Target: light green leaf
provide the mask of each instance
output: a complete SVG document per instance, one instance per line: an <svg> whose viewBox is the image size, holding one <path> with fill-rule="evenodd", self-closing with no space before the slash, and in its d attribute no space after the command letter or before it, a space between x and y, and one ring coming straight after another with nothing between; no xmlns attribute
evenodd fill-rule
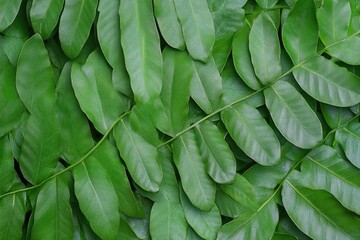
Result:
<svg viewBox="0 0 360 240"><path fill-rule="evenodd" d="M300 93L299 94L292 85L283 81L279 81L264 91L265 97L266 105L270 112L270 114L276 126L286 139L295 145L301 148L312 148L322 140L322 127L320 122L316 115L307 103Z"/></svg>
<svg viewBox="0 0 360 240"><path fill-rule="evenodd" d="M72 239L74 232L73 227L72 212L70 202L70 196L67 178L67 176L59 176L43 185L36 199L36 205L34 213L34 224L31 233L31 238L35 240L38 239Z"/></svg>
<svg viewBox="0 0 360 240"><path fill-rule="evenodd" d="M319 31L320 37L325 46L329 46L327 50L328 50L331 55L349 64L356 65L360 65L360 57L357 53L360 49L360 38L357 33L357 35L352 35L352 31L359 31L360 28L356 29L352 29L351 23L352 19L352 14L350 1L344 1L337 0L333 1L325 1L322 5L317 11L317 18L319 25Z"/></svg>
<svg viewBox="0 0 360 240"><path fill-rule="evenodd" d="M260 8L264 8L265 9L274 7L278 1L279 0L256 0L256 2L262 7Z"/></svg>
<svg viewBox="0 0 360 240"><path fill-rule="evenodd" d="M95 18L98 1L96 0L65 0L65 5L60 19L59 28L59 37L62 49L67 56L72 59L78 56L90 34L91 27Z"/></svg>
<svg viewBox="0 0 360 240"><path fill-rule="evenodd" d="M161 93L161 99L160 106L157 106L157 112L155 114L155 121L158 129L172 136L181 131L188 125L188 116L190 92L190 85L195 76L195 70L192 62L187 53L174 50L167 48L163 51L164 65L163 85Z"/></svg>
<svg viewBox="0 0 360 240"><path fill-rule="evenodd" d="M354 122L336 131L336 135L335 136L336 139L340 144L344 151L346 156L350 161L352 164L359 168L360 168L360 157L359 159L360 153L360 123Z"/></svg>
<svg viewBox="0 0 360 240"><path fill-rule="evenodd" d="M236 70L239 75L248 86L254 90L257 90L261 88L261 84L257 78L255 74L253 64L252 66L251 58L249 50L249 37L250 27L246 24L244 24L235 35L232 44L232 54L233 58L234 66Z"/></svg>
<svg viewBox="0 0 360 240"><path fill-rule="evenodd" d="M30 18L31 24L35 32L41 35L43 39L48 39L51 35L57 24L64 4L64 0L33 0L30 10Z"/></svg>
<svg viewBox="0 0 360 240"><path fill-rule="evenodd" d="M16 82L16 69L11 64L7 58L4 54L0 52L0 63L1 67L0 72L0 130L0 137L3 136L19 125L21 121L21 117L25 111L25 108L16 90L15 80Z"/></svg>
<svg viewBox="0 0 360 240"><path fill-rule="evenodd" d="M222 112L222 119L232 138L237 144L246 154L257 162L263 165L274 165L280 158L280 144L274 132L261 115L256 108L253 107L244 103L240 103L228 108Z"/></svg>
<svg viewBox="0 0 360 240"><path fill-rule="evenodd" d="M223 225L220 230L217 236L217 240L230 239L269 239L273 236L277 222L279 217L277 205L275 199L271 196L254 212L244 212L240 217L233 220ZM254 231L254 229L261 229L261 231Z"/></svg>
<svg viewBox="0 0 360 240"><path fill-rule="evenodd" d="M141 218L145 216L145 211L144 207L141 203L135 196L131 188L131 186L124 167L121 163L116 147L109 142L110 141L105 140L93 153L89 158L94 158L98 160L98 161L106 171L109 178L113 186L118 198L119 202L119 210L125 213L127 216Z"/></svg>
<svg viewBox="0 0 360 240"><path fill-rule="evenodd" d="M9 136L5 135L5 136L0 137L0 183L1 181L0 188L0 194L7 192L11 187L13 183L15 170L14 172L14 163L12 150L10 141Z"/></svg>
<svg viewBox="0 0 360 240"><path fill-rule="evenodd" d="M207 63L203 63L198 61L194 61L194 64L197 74L191 81L191 96L195 101L203 110L204 112L208 114L212 113L220 107L222 102L222 94L223 90L222 83L222 79L213 59L211 57Z"/></svg>
<svg viewBox="0 0 360 240"><path fill-rule="evenodd" d="M120 221L120 217L118 209L119 202L113 186L106 172L97 159L93 158L82 163L73 170L75 184L74 188L76 197L79 203L81 210L86 217L95 233L103 239L115 239Z"/></svg>
<svg viewBox="0 0 360 240"><path fill-rule="evenodd" d="M15 19L18 12L20 8L22 0L10 0L12 1L6 0L0 0L0 7L1 5L0 12L0 32L3 32L6 28L10 26Z"/></svg>
<svg viewBox="0 0 360 240"><path fill-rule="evenodd" d="M87 119L85 115L81 110L77 100L73 89L71 85L71 63L66 63L62 71L58 81L57 92L57 107L58 105L57 115L60 121L61 129L60 133L61 143L61 154L67 162L71 164L76 162L89 151L94 144Z"/></svg>
<svg viewBox="0 0 360 240"><path fill-rule="evenodd" d="M207 5L206 0L199 0L195 1L189 0L182 1L178 0L174 0L177 15L181 25L185 41L186 47L193 59L202 61L206 63L210 56L215 40L215 30L212 17L209 9Z"/></svg>
<svg viewBox="0 0 360 240"><path fill-rule="evenodd" d="M128 103L127 98L119 94L113 87L111 79L111 70L99 51L97 50L90 54L85 64L81 66L77 63L74 63L72 67L71 74L72 85L81 108L92 122L97 130L103 134L107 131L118 117L124 112L128 110Z"/></svg>
<svg viewBox="0 0 360 240"><path fill-rule="evenodd" d="M134 0L132 1L121 1L119 13L120 17L121 41L124 53L126 67L130 76L131 87L134 93L135 101L138 103L147 103L158 97L161 91L161 83L163 68L163 64L160 47L160 41L156 26L155 20L153 14L152 1Z"/></svg>
<svg viewBox="0 0 360 240"><path fill-rule="evenodd" d="M227 144L220 131L216 126L209 121L206 121L201 124L196 126L196 135L198 144L201 154L202 159L206 162L206 168L209 175L218 183L224 184L233 181L236 171L236 161L234 156L231 150Z"/></svg>
<svg viewBox="0 0 360 240"><path fill-rule="evenodd" d="M233 37L233 34L231 34L215 41L212 52L212 56L214 60L218 70L221 73L223 70L226 64L231 52L231 45Z"/></svg>
<svg viewBox="0 0 360 240"><path fill-rule="evenodd" d="M307 61L293 71L295 78L302 89L312 97L321 102L340 107L345 107L354 105L360 102L360 78L349 72L344 68L340 67L331 61L320 56L316 56Z"/></svg>
<svg viewBox="0 0 360 240"><path fill-rule="evenodd" d="M199 209L192 205L184 192L180 191L181 204L184 211L185 216L186 220L198 235L205 239L215 239L218 231L220 228L222 223L220 213L216 205L215 205L208 211L204 211Z"/></svg>
<svg viewBox="0 0 360 240"><path fill-rule="evenodd" d="M173 239L177 239L181 240L186 238L187 223L185 219L184 213L182 207L179 203L175 203L169 202L165 200L160 201L155 203L151 209L150 222L150 232L152 239L156 240Z"/></svg>
<svg viewBox="0 0 360 240"><path fill-rule="evenodd" d="M196 207L200 209L205 211L209 211L214 205L216 189L215 185L211 179L208 175L206 171L206 167L201 157L200 151L196 144L196 138L194 132L188 131L175 140L172 145L174 161L179 172L183 188L191 203Z"/></svg>
<svg viewBox="0 0 360 240"><path fill-rule="evenodd" d="M326 122L330 127L332 129L334 129L344 124L354 116L354 115L349 108L342 108L329 105L325 104L321 104L321 110Z"/></svg>
<svg viewBox="0 0 360 240"><path fill-rule="evenodd" d="M358 214L360 213L360 205L358 200L360 196L360 171L348 162L342 159L333 148L324 145L311 151L302 162L301 169L302 175L309 183L311 188L326 190L334 195L344 206Z"/></svg>
<svg viewBox="0 0 360 240"><path fill-rule="evenodd" d="M110 65L113 69L112 80L115 88L122 93L128 96L132 95L130 84L130 79L125 67L124 53L121 46L120 37L120 31L119 10L120 0L100 0L98 8L99 14L97 25L97 35L100 47L106 59Z"/></svg>
<svg viewBox="0 0 360 240"><path fill-rule="evenodd" d="M26 207L26 195L23 193L17 193L19 194L14 194L0 199L0 230L1 234L0 239L3 240L13 239L15 240L22 239L22 229L24 222L25 218L25 214L27 210Z"/></svg>
<svg viewBox="0 0 360 240"><path fill-rule="evenodd" d="M271 18L270 15L263 11L255 20L249 34L249 49L251 56L251 58L255 72L261 83L265 85L274 82L281 74L281 64L280 59L281 53L277 27Z"/></svg>
<svg viewBox="0 0 360 240"><path fill-rule="evenodd" d="M172 47L181 50L185 50L185 41L183 35L181 26L176 12L174 0L154 0L154 14L158 24L160 32L167 43Z"/></svg>
<svg viewBox="0 0 360 240"><path fill-rule="evenodd" d="M282 29L282 33L283 43L285 48L292 60L294 64L297 64L309 57L313 56L317 52L318 38L318 29L316 17L316 10L315 5L313 0L305 0L301 1L297 1L288 16L284 24Z"/></svg>
<svg viewBox="0 0 360 240"><path fill-rule="evenodd" d="M248 209L243 205L232 198L228 195L223 192L218 190L216 194L216 204L221 214L222 215L227 217L236 218L243 214L247 211L253 211Z"/></svg>
<svg viewBox="0 0 360 240"><path fill-rule="evenodd" d="M127 120L121 120L115 128L113 132L116 142L118 150L119 149L121 157L123 158L132 177L135 182L142 188L147 191L154 192L159 191L159 186L162 180L163 175L161 167L158 161L158 155L156 147L150 144L131 128Z"/></svg>
<svg viewBox="0 0 360 240"><path fill-rule="evenodd" d="M282 201L287 212L293 221L297 226L302 231L313 239L332 239L337 240L354 239L358 239L360 232L359 228L360 220L356 215L343 207L341 205L331 194L322 190L311 190L298 184L299 176L293 174L284 182L282 193Z"/></svg>

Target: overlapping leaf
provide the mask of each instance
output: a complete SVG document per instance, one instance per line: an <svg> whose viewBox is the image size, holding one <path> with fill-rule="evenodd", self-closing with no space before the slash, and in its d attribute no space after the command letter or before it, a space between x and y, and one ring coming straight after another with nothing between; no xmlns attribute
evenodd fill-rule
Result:
<svg viewBox="0 0 360 240"><path fill-rule="evenodd" d="M360 168L360 158L359 160L360 152L360 124L355 122L356 123L352 123L345 127L340 129L336 132L336 140L339 142L343 149L345 153L347 158L351 161L352 164L359 168Z"/></svg>
<svg viewBox="0 0 360 240"><path fill-rule="evenodd" d="M0 11L0 32L4 31L8 26L10 26L13 21L14 21L17 14L20 8L21 4L22 1L20 0L9 1L5 0L1 0L0 3L1 8Z"/></svg>

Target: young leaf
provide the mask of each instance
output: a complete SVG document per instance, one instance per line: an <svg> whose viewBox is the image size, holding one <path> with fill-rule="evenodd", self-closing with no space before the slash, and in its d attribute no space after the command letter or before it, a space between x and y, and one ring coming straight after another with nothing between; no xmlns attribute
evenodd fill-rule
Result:
<svg viewBox="0 0 360 240"><path fill-rule="evenodd" d="M1 5L0 12L0 32L2 32L13 23L20 8L22 0L14 0L10 1L6 0L0 0L0 7Z"/></svg>
<svg viewBox="0 0 360 240"><path fill-rule="evenodd" d="M192 78L191 85L191 96L200 107L208 114L212 113L216 110L221 106L222 95L223 89L222 84L222 80L219 72L216 67L214 60L211 57L207 63L203 63L198 61L194 61L194 65L198 76Z"/></svg>
<svg viewBox="0 0 360 240"><path fill-rule="evenodd" d="M282 33L283 43L285 48L292 60L294 64L297 64L309 57L313 56L317 52L318 38L318 30L316 16L316 10L315 5L313 0L305 0L301 2L297 1L288 16L284 24L282 29Z"/></svg>
<svg viewBox="0 0 360 240"><path fill-rule="evenodd" d="M196 126L196 132L197 142L201 153L202 159L206 160L206 166L208 174L218 183L224 184L233 181L236 171L236 161L233 154L230 149L222 135L219 129L213 124L209 121L205 121L200 125Z"/></svg>
<svg viewBox="0 0 360 240"><path fill-rule="evenodd" d="M360 205L358 201L360 194L360 173L358 169L346 161L340 158L335 150L330 147L322 146L311 151L302 162L301 169L302 175L309 183L311 188L313 188L325 190L333 194L344 206L358 214L360 213Z"/></svg>
<svg viewBox="0 0 360 240"><path fill-rule="evenodd" d="M278 31L276 26L273 20L268 13L262 12L255 20L249 34L249 49L251 56L251 58L255 72L261 83L265 85L273 82L281 75L281 71L280 54L281 56L280 44L278 36Z"/></svg>
<svg viewBox="0 0 360 240"><path fill-rule="evenodd" d="M286 139L295 145L301 148L312 148L322 140L322 129L320 121L300 93L299 94L292 85L283 81L279 81L264 91L266 105L270 112L272 119L279 130Z"/></svg>
<svg viewBox="0 0 360 240"><path fill-rule="evenodd" d="M181 50L185 50L185 42L182 31L181 26L176 13L175 4L173 0L154 0L154 14L156 18L160 31L166 42L172 47Z"/></svg>
<svg viewBox="0 0 360 240"><path fill-rule="evenodd" d="M209 211L214 205L216 189L215 185L206 172L204 163L199 150L196 144L196 140L195 135L192 131L190 131L183 134L178 138L174 142L172 146L173 152L174 161L179 172L183 188L191 203L196 207L200 209L205 211Z"/></svg>
<svg viewBox="0 0 360 240"><path fill-rule="evenodd" d="M208 211L204 211L197 208L191 204L185 193L181 189L180 194L182 207L184 210L186 220L189 224L199 236L205 239L215 239L218 231L222 225L220 213L216 205L215 205Z"/></svg>
<svg viewBox="0 0 360 240"><path fill-rule="evenodd" d="M305 92L315 99L321 102L340 107L345 107L354 105L360 102L360 84L359 86L360 78L349 72L344 68L340 67L331 61L320 56L316 56L307 61L294 70L293 73L298 83Z"/></svg>
<svg viewBox="0 0 360 240"><path fill-rule="evenodd" d="M118 209L119 202L112 184L105 170L98 161L97 159L93 158L82 163L73 170L75 185L75 194L80 206L81 210L86 217L94 231L103 239L115 239L120 221L120 217Z"/></svg>
<svg viewBox="0 0 360 240"><path fill-rule="evenodd" d="M346 156L350 161L350 162L358 168L360 168L360 158L359 160L360 152L360 123L352 123L347 126L336 131L336 133L335 137L342 147L344 151Z"/></svg>
<svg viewBox="0 0 360 240"><path fill-rule="evenodd" d="M25 108L17 92L15 83L16 79L16 68L13 66L11 64L5 55L0 52L0 63L1 67L0 72L0 125L0 137L3 136L19 125L21 121L21 117L25 111Z"/></svg>
<svg viewBox="0 0 360 240"><path fill-rule="evenodd" d="M13 183L15 170L14 172L14 162L10 139L7 135L0 137L0 183L1 181L0 188L0 194L7 192L11 187Z"/></svg>
<svg viewBox="0 0 360 240"><path fill-rule="evenodd" d="M110 65L113 69L112 81L115 88L122 93L128 96L132 95L129 76L126 70L125 65L124 54L121 46L120 37L120 31L119 10L120 0L99 0L99 5L98 7L99 15L97 23L97 35L100 47L106 59Z"/></svg>
<svg viewBox="0 0 360 240"><path fill-rule="evenodd" d="M113 133L116 141L117 148L119 149L121 157L123 158L131 175L136 183L142 188L147 191L154 192L159 191L159 186L162 180L163 175L161 167L158 161L158 155L156 147L150 144L137 133L133 131L129 124L127 120L121 120L115 128Z"/></svg>
<svg viewBox="0 0 360 240"><path fill-rule="evenodd" d="M330 238L335 240L352 239L357 239L360 233L359 227L360 219L353 213L346 209L329 193L322 190L312 190L301 186L297 183L300 176L293 174L284 182L282 193L282 201L287 212L298 228L313 239L328 239ZM320 227L313 227L315 226L322 226ZM304 219L308 219L305 222Z"/></svg>
<svg viewBox="0 0 360 240"><path fill-rule="evenodd" d="M360 39L358 35L360 27L357 27L357 29L352 29L351 22L352 13L350 1L325 1L322 5L317 11L317 18L319 25L319 31L320 37L326 47L328 46L328 50L331 55L349 64L356 65L360 65L360 57L357 53L360 49ZM351 30L355 30L355 34L351 34Z"/></svg>
<svg viewBox="0 0 360 240"><path fill-rule="evenodd" d="M239 75L248 86L254 90L257 90L261 88L261 84L257 78L255 74L253 64L252 66L251 58L249 50L249 39L250 27L246 24L244 24L235 35L232 44L232 54L233 58L234 66L236 70Z"/></svg>
<svg viewBox="0 0 360 240"><path fill-rule="evenodd" d="M37 197L34 215L34 224L31 233L32 239L72 239L74 234L72 216L72 212L70 202L70 197L67 176L59 176L43 185Z"/></svg>
<svg viewBox="0 0 360 240"><path fill-rule="evenodd" d="M23 193L17 193L19 194L14 194L0 199L0 225L1 239L22 239L22 227L24 223L26 210L26 195Z"/></svg>
<svg viewBox="0 0 360 240"><path fill-rule="evenodd" d="M33 28L35 32L40 34L43 39L48 39L51 35L57 24L64 4L64 0L33 0L31 5L30 12L30 20Z"/></svg>
<svg viewBox="0 0 360 240"><path fill-rule="evenodd" d="M189 52L193 59L201 61L206 62L210 56L215 40L215 31L212 17L209 9L207 5L206 0L200 0L194 1L188 0L182 1L178 0L174 0L177 15L181 25L185 41L186 46Z"/></svg>
<svg viewBox="0 0 360 240"><path fill-rule="evenodd" d="M250 106L244 103L240 103L228 108L222 112L222 119L231 136L237 144L246 154L257 162L263 165L274 165L280 158L280 144L275 134L265 120L257 110L257 109Z"/></svg>
<svg viewBox="0 0 360 240"><path fill-rule="evenodd" d="M95 18L98 1L96 0L65 0L65 4L64 9L61 16L59 26L59 37L62 49L67 56L72 59L78 56L90 34L91 27Z"/></svg>
<svg viewBox="0 0 360 240"><path fill-rule="evenodd" d="M72 67L71 74L72 85L76 96L83 111L93 123L96 129L103 134L105 133L119 116L128 109L128 105L127 98L121 95L114 89L111 79L111 70L99 51L97 50L90 54L85 64L81 67L78 63L74 63Z"/></svg>
<svg viewBox="0 0 360 240"><path fill-rule="evenodd" d="M150 222L150 232L152 239L156 240L171 239L185 239L186 235L187 225L182 207L179 203L175 203L169 202L165 200L160 201L155 203L151 209Z"/></svg>
<svg viewBox="0 0 360 240"><path fill-rule="evenodd" d="M159 96L161 89L161 83L163 68L163 64L160 47L160 41L158 33L156 29L156 24L153 15L152 1L132 0L134 1L121 1L119 11L120 19L121 41L124 53L126 67L130 76L131 86L134 93L135 101L138 103L147 103Z"/></svg>

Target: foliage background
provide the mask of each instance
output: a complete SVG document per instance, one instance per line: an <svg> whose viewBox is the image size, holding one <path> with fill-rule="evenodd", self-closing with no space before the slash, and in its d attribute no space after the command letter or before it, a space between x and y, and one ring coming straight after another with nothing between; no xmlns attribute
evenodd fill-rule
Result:
<svg viewBox="0 0 360 240"><path fill-rule="evenodd" d="M360 6L357 0L329 1L295 0L182 0L0 0L0 239L311 239L360 239L360 120Z"/></svg>

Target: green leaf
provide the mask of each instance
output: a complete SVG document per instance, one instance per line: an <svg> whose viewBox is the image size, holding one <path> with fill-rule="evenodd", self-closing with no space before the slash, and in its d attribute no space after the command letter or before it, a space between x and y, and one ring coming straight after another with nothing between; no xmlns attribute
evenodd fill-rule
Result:
<svg viewBox="0 0 360 240"><path fill-rule="evenodd" d="M220 131L216 126L209 121L206 121L201 124L196 126L196 135L198 144L201 154L202 159L206 160L206 168L209 175L218 183L222 184L231 182L234 179L236 171L236 161L234 156L231 150L227 144Z"/></svg>
<svg viewBox="0 0 360 240"><path fill-rule="evenodd" d="M92 122L97 130L103 134L108 130L119 116L128 109L128 105L127 98L119 94L113 87L111 79L111 70L99 51L97 50L90 54L85 64L81 66L76 63L73 64L71 74L72 85L76 96L83 111Z"/></svg>
<svg viewBox="0 0 360 240"><path fill-rule="evenodd" d="M196 138L194 132L188 131L175 140L172 145L174 161L179 172L183 188L191 203L196 207L200 209L205 211L209 211L214 205L216 189L215 185L207 173L205 163L204 163L199 150L196 144Z"/></svg>
<svg viewBox="0 0 360 240"><path fill-rule="evenodd" d="M176 12L174 0L154 0L154 14L158 24L159 29L162 35L165 40L171 47L181 50L185 50L185 41L183 35L181 26Z"/></svg>
<svg viewBox="0 0 360 240"><path fill-rule="evenodd" d="M357 53L360 49L360 38L358 34L354 35L352 33L352 29L351 22L352 14L350 1L325 1L322 5L317 11L317 18L319 25L319 31L320 37L322 41L327 48L328 45L328 50L331 55L349 64L356 65L360 65L360 58ZM360 28L358 28L354 31L359 31Z"/></svg>
<svg viewBox="0 0 360 240"><path fill-rule="evenodd" d="M116 142L117 148L119 149L121 157L123 158L132 177L135 182L142 188L147 191L154 192L159 191L159 186L162 180L163 175L161 167L158 161L158 155L156 147L150 144L131 128L127 120L122 119L115 128L113 132Z"/></svg>
<svg viewBox="0 0 360 240"><path fill-rule="evenodd" d="M194 65L198 76L192 78L191 85L191 96L195 101L203 110L204 112L208 114L212 113L220 107L222 102L222 94L223 90L222 83L222 79L213 59L211 57L207 63L203 63L198 61L194 61Z"/></svg>
<svg viewBox="0 0 360 240"><path fill-rule="evenodd" d="M113 69L112 80L115 88L122 93L128 96L132 95L130 84L130 79L125 67L124 53L121 46L120 37L120 31L119 10L120 0L100 0L98 8L99 14L97 25L97 35L100 47L106 59L110 65Z"/></svg>
<svg viewBox="0 0 360 240"><path fill-rule="evenodd" d="M274 82L281 74L281 69L280 54L281 56L280 44L278 36L278 30L275 24L270 15L263 11L255 20L249 34L249 49L251 56L251 58L255 72L261 83L265 85Z"/></svg>
<svg viewBox="0 0 360 240"><path fill-rule="evenodd" d="M255 212L244 212L240 217L233 220L223 225L220 230L217 236L217 240L224 239L269 239L273 236L278 219L278 211L275 199L271 196L268 200L261 205ZM254 229L258 229L261 228L261 231L254 231Z"/></svg>
<svg viewBox="0 0 360 240"><path fill-rule="evenodd" d="M210 56L215 40L215 30L212 17L209 9L207 5L206 0L200 0L194 1L188 0L182 1L178 0L174 0L177 15L181 25L183 34L185 41L186 47L193 59L202 61L206 63Z"/></svg>
<svg viewBox="0 0 360 240"><path fill-rule="evenodd" d="M313 190L300 186L297 182L299 181L299 177L294 174L284 182L282 193L282 201L287 212L298 228L313 239L332 239L336 240L353 239L357 239L360 233L359 227L360 219L355 214L344 208L341 205L331 194L322 190Z"/></svg>
<svg viewBox="0 0 360 240"><path fill-rule="evenodd" d="M330 147L322 146L311 151L305 158L301 166L302 175L309 183L311 188L313 188L325 190L333 194L344 206L358 214L360 213L360 205L358 201L360 194L360 171L355 167L346 161L340 158L335 150Z"/></svg>
<svg viewBox="0 0 360 240"><path fill-rule="evenodd" d="M190 99L190 85L195 76L195 70L191 60L187 53L174 50L167 48L163 51L164 65L163 85L161 93L161 99L160 106L157 106L157 111L155 115L155 121L158 129L172 136L181 131L188 125L189 97Z"/></svg>
<svg viewBox="0 0 360 240"><path fill-rule="evenodd" d="M285 48L292 60L294 64L298 64L309 57L313 56L317 52L318 38L318 29L316 17L316 12L315 5L313 0L305 0L303 1L297 1L288 16L283 26L282 31L283 43Z"/></svg>
<svg viewBox="0 0 360 240"><path fill-rule="evenodd" d="M257 90L261 88L261 84L255 75L254 68L252 64L251 59L249 48L249 39L250 27L246 24L244 24L235 35L232 44L232 53L234 65L236 70L239 75L248 86L254 90Z"/></svg>
<svg viewBox="0 0 360 240"><path fill-rule="evenodd" d="M233 37L233 34L232 34L224 37L215 41L212 52L212 56L214 60L216 65L219 72L222 72L226 64L231 52L231 45Z"/></svg>
<svg viewBox="0 0 360 240"><path fill-rule="evenodd" d="M75 194L80 206L81 210L86 217L95 233L103 239L115 239L120 221L120 217L118 209L119 202L113 186L106 172L97 159L93 158L82 163L73 170L75 185L74 184Z"/></svg>
<svg viewBox="0 0 360 240"><path fill-rule="evenodd" d="M298 238L294 236L288 234L282 233L275 233L273 237L272 236L271 240L297 240Z"/></svg>
<svg viewBox="0 0 360 240"><path fill-rule="evenodd" d="M336 132L335 138L340 144L344 151L346 156L350 161L350 162L358 168L360 168L360 158L359 160L360 152L360 123L354 122L345 127L338 130Z"/></svg>
<svg viewBox="0 0 360 240"><path fill-rule="evenodd" d="M85 114L81 110L77 100L73 89L71 85L71 63L66 63L62 71L58 81L57 92L57 105L58 107L57 114L60 121L61 129L60 135L61 141L61 154L68 163L74 163L76 162L89 151L94 144L91 134L89 125Z"/></svg>
<svg viewBox="0 0 360 240"><path fill-rule="evenodd" d="M31 5L30 12L30 18L31 24L35 32L40 34L43 39L48 39L57 25L64 4L64 0L33 0Z"/></svg>
<svg viewBox="0 0 360 240"><path fill-rule="evenodd" d="M280 158L280 144L274 132L261 115L256 108L254 108L244 103L240 103L228 108L222 112L222 119L231 136L237 144L246 154L257 162L263 165L274 165Z"/></svg>
<svg viewBox="0 0 360 240"><path fill-rule="evenodd" d="M255 1L259 4L261 8L265 9L274 7L278 1L279 0L257 0Z"/></svg>
<svg viewBox="0 0 360 240"><path fill-rule="evenodd" d="M191 204L191 203L183 191L180 191L181 203L185 216L186 220L189 224L199 236L205 239L215 239L218 231L220 228L222 223L220 213L216 205L215 205L208 211L204 211L197 208Z"/></svg>
<svg viewBox="0 0 360 240"><path fill-rule="evenodd" d="M341 108L325 104L321 104L321 110L326 122L330 127L330 128L334 129L344 124L354 116L354 115L350 110L349 108Z"/></svg>
<svg viewBox="0 0 360 240"><path fill-rule="evenodd" d="M185 239L186 237L187 223L185 219L184 213L180 203L175 203L169 202L165 200L161 200L163 201L156 202L153 206L151 210L150 221L150 232L152 239L156 240L171 239Z"/></svg>
<svg viewBox="0 0 360 240"><path fill-rule="evenodd" d="M22 239L22 227L24 223L26 210L26 197L24 193L17 193L19 194L14 194L0 199L0 226L1 238L2 240L13 239Z"/></svg>
<svg viewBox="0 0 360 240"><path fill-rule="evenodd" d="M13 183L15 173L14 168L14 162L12 150L10 141L9 136L5 135L5 136L0 137L0 183L1 181L0 190L0 194L7 192L11 187Z"/></svg>
<svg viewBox="0 0 360 240"><path fill-rule="evenodd" d="M0 127L0 136L3 136L19 125L21 121L21 117L25 111L25 108L16 90L15 80L16 82L16 69L11 64L7 58L4 54L0 53L0 63L1 67L0 74Z"/></svg>
<svg viewBox="0 0 360 240"><path fill-rule="evenodd" d="M59 176L43 185L37 197L35 210L34 213L34 224L31 233L32 239L72 239L74 231L73 228L72 212L70 202L70 196L67 178L67 176Z"/></svg>
<svg viewBox="0 0 360 240"><path fill-rule="evenodd" d="M299 94L292 85L283 81L279 81L264 91L265 97L266 105L270 112L270 114L276 126L284 137L293 144L301 148L311 148L318 144L322 139L322 127L320 122L316 115L307 103L300 93Z"/></svg>
<svg viewBox="0 0 360 240"><path fill-rule="evenodd" d="M135 1L120 1L120 11L119 9L120 19L121 41L124 53L126 67L130 76L131 86L134 93L135 101L138 103L147 103L158 97L161 91L161 83L163 68L163 62L160 47L160 41L158 33L156 29L156 25L153 14L152 1L133 0Z"/></svg>
<svg viewBox="0 0 360 240"><path fill-rule="evenodd" d="M1 5L0 12L0 32L2 32L13 23L20 8L22 0L14 0L10 1L6 0L0 0L0 7Z"/></svg>
<svg viewBox="0 0 360 240"><path fill-rule="evenodd" d="M360 79L355 75L340 67L331 61L320 56L316 56L307 61L294 70L293 73L298 83L305 92L318 101L332 105L342 107L352 106L360 102Z"/></svg>
<svg viewBox="0 0 360 240"><path fill-rule="evenodd" d="M125 213L127 216L141 218L145 216L145 211L144 207L141 203L135 196L131 188L131 186L124 167L121 163L116 147L106 140L97 148L89 158L94 158L98 160L98 161L107 172L107 174L113 186L118 198L119 202L119 210Z"/></svg>
<svg viewBox="0 0 360 240"><path fill-rule="evenodd" d="M60 19L59 28L59 37L62 49L67 56L72 59L78 56L90 34L91 27L95 18L98 1L96 0L65 0L65 5Z"/></svg>

